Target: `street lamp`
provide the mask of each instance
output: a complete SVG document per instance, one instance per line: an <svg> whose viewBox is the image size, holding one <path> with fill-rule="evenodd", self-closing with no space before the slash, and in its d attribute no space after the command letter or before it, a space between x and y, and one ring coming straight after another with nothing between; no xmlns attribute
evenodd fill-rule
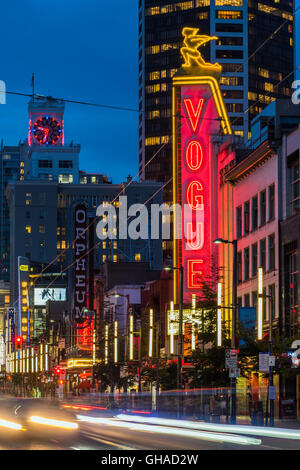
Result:
<svg viewBox="0 0 300 470"><path fill-rule="evenodd" d="M236 349L236 335L237 313L237 240L235 239L231 241L220 238L214 240L213 244L229 244L233 245L233 280L232 278L233 286L233 302L232 309L233 307L232 320L232 326L231 345L232 349ZM232 398L231 402L231 423L236 425L236 378L232 376L231 381Z"/></svg>
<svg viewBox="0 0 300 470"><path fill-rule="evenodd" d="M179 348L177 374L177 386L178 390L182 390L182 370L183 348L183 266L176 267L168 266L163 269L167 271L171 270L175 270L179 271L179 283L180 287L179 292Z"/></svg>
<svg viewBox="0 0 300 470"><path fill-rule="evenodd" d="M272 330L273 326L272 321L273 321L272 314L272 295L264 294L263 283L263 277L264 273L262 267L259 267L258 270L258 341L263 339L263 299L269 299L269 357L271 356L273 351L272 336ZM269 397L270 407L270 417L269 415L270 426L274 426L274 400ZM268 398L270 395L270 389L274 386L273 371L273 366L269 364L269 377ZM266 419L266 426L268 423L268 410L267 408Z"/></svg>

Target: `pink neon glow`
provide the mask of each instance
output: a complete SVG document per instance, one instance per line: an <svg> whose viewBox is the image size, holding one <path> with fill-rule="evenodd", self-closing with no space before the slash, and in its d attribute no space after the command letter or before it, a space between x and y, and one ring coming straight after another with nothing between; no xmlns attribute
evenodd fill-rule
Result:
<svg viewBox="0 0 300 470"><path fill-rule="evenodd" d="M191 140L193 141L190 141L186 149L186 154L185 156L186 162L190 170L195 171L199 170L202 164L203 158L203 152L202 147L199 141L195 140Z"/></svg>
<svg viewBox="0 0 300 470"><path fill-rule="evenodd" d="M201 282L210 275L212 251L211 218L211 189L210 185L211 171L210 138L218 133L220 125L217 112L209 85L204 84L200 85L186 85L181 87L181 110L180 114L181 150L177 157L178 161L177 171L181 176L181 189L182 199L176 202L181 203L184 212L182 220L184 231L184 239L180 242L182 258L179 262L184 268L184 301L191 302L191 294L201 286ZM187 213L186 207L190 208Z"/></svg>

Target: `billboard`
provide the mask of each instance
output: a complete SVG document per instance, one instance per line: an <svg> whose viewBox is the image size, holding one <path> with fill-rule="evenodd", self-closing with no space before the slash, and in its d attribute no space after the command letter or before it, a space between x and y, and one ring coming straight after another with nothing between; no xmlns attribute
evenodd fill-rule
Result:
<svg viewBox="0 0 300 470"><path fill-rule="evenodd" d="M66 288L34 288L34 305L37 306L45 306L47 301L49 300L54 301L66 301Z"/></svg>

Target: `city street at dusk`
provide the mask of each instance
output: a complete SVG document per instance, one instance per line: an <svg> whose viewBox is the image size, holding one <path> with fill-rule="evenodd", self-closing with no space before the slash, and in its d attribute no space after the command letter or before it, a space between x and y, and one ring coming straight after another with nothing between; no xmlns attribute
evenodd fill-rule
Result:
<svg viewBox="0 0 300 470"><path fill-rule="evenodd" d="M0 451L16 451L33 465L47 451L69 450L68 465L120 465L130 469L142 465L199 465L206 450L211 462L223 451L291 451L300 450L300 24L300 0L126 0L1 1L0 134Z"/></svg>

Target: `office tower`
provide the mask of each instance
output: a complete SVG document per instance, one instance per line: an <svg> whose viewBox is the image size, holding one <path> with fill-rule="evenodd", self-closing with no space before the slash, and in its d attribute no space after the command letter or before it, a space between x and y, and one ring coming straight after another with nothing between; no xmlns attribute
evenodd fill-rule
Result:
<svg viewBox="0 0 300 470"><path fill-rule="evenodd" d="M140 0L139 6L139 163L142 179L151 179L167 183L172 173L171 149L172 147L171 86L172 77L182 63L180 48L182 44L182 30L184 26L197 27L201 34L217 35L218 39L201 48L204 59L213 62L219 62L223 67L221 87L234 132L247 140L249 136L249 123L268 103L276 98L283 98L291 95L291 84L293 80L293 2L289 0L267 0L262 3L250 0L192 0L188 1L168 0ZM165 186L165 201L172 201L172 182ZM259 50L256 50L284 23L278 33ZM159 151L158 155L148 164L149 160Z"/></svg>
<svg viewBox="0 0 300 470"><path fill-rule="evenodd" d="M0 154L0 199L1 197L0 205L0 280L7 282L9 281L9 264L10 242L10 232L9 209L7 201L5 196L5 192L8 182L19 179L24 171L20 164L21 158L21 151L22 145L16 146L5 146L1 141Z"/></svg>

